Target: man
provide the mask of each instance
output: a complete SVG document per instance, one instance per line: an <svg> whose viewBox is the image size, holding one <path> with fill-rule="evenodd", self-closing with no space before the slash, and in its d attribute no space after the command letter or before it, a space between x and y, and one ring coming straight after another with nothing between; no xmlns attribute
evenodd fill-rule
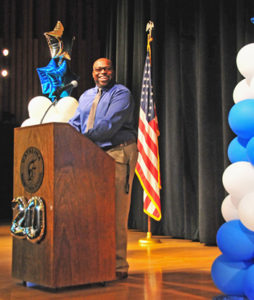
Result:
<svg viewBox="0 0 254 300"><path fill-rule="evenodd" d="M137 157L137 149L136 142L137 134L134 125L134 120L133 116L134 108L134 102L130 92L126 87L120 84L116 84L114 80L114 72L112 62L106 58L100 58L94 62L92 75L96 85L97 86L84 92L79 99L79 105L74 116L69 123L88 138L90 139L115 159L116 165L115 184L116 182L116 277L119 279L127 278L129 265L126 259L127 255L127 229L128 217L130 205L132 184ZM99 94L99 102L93 99ZM95 117L90 116L95 109ZM96 109L93 102L98 102Z"/></svg>

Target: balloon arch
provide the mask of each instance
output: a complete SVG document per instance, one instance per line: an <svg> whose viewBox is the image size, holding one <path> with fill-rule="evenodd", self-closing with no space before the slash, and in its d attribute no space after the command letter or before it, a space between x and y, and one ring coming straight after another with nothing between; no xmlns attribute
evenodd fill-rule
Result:
<svg viewBox="0 0 254 300"><path fill-rule="evenodd" d="M214 260L211 270L211 273L214 283L221 291L227 295L248 297L248 299L254 299L254 42L241 48L237 55L236 61L238 70L244 78L236 86L233 93L234 104L229 113L228 120L229 126L236 136L230 143L228 147L228 157L231 163L225 170L222 177L223 185L228 194L222 202L221 210L223 217L226 222L220 227L217 233L217 244L222 254Z"/></svg>

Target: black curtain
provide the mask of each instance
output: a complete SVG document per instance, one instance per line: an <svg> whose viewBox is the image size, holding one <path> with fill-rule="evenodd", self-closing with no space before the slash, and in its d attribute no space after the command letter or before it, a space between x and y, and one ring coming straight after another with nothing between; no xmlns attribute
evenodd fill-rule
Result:
<svg viewBox="0 0 254 300"><path fill-rule="evenodd" d="M160 222L152 221L152 233L194 240L198 240L207 244L214 244L218 228L224 222L220 210L222 202L226 194L222 182L222 175L229 162L227 155L228 144L234 136L229 127L227 118L229 110L233 105L232 93L237 83L242 79L236 67L236 56L241 47L254 41L254 26L249 19L254 16L254 2L247 0L205 0L164 0L136 1L120 0L111 2L111 14L106 43L106 54L115 60L117 79L128 86L133 92L138 107L140 94L143 68L146 51L146 23L151 19L154 23L152 50L153 84L161 135L159 139L162 185L161 196L162 218ZM142 192L136 178L135 180L129 222L129 227L147 231L147 218L142 212Z"/></svg>
<svg viewBox="0 0 254 300"><path fill-rule="evenodd" d="M32 98L42 94L39 77L35 69L47 66L51 58L50 53L44 33L53 30L58 20L61 21L64 27L64 34L75 37L75 39L72 50L71 60L69 64L72 71L80 76L79 85L74 91L72 95L77 98L86 89L90 87L94 84L91 77L92 64L94 60L101 56L103 43L101 39L105 40L103 23L99 22L99 16L104 16L104 7L99 1L87 0L63 0L59 1L49 0L0 0L0 16L1 20L0 33L0 69L5 68L9 69L9 76L5 78L0 76L0 128L2 144L0 148L0 168L2 176L0 188L1 195L0 210L0 220L10 220L12 214L11 207L12 193L13 151L13 129L21 124L24 120L28 118L28 103ZM5 58L2 54L2 49L6 47L10 50L10 55Z"/></svg>
<svg viewBox="0 0 254 300"><path fill-rule="evenodd" d="M233 105L232 93L235 86L242 79L236 67L236 56L240 48L254 40L254 26L249 19L254 16L254 0L103 0L63 0L59 1L47 0L1 0L0 5L0 13L2 24L0 28L0 42L2 47L10 47L11 53L10 57L0 59L1 66L5 64L9 66L12 75L7 79L0 79L0 115L1 137L10 141L2 146L2 157L1 168L11 181L12 166L10 161L12 156L12 136L8 131L27 118L27 104L31 98L41 94L40 84L35 68L46 66L51 58L43 33L52 30L58 19L62 21L66 31L76 36L72 54L71 69L80 76L79 86L72 95L78 97L83 90L92 86L91 72L92 62L100 56L107 56L113 60L116 70L116 79L130 88L137 103L135 114L138 125L139 102L146 49L146 24L151 19L154 23L152 50L152 76L160 130L159 142L162 184L161 195L162 218L160 222L152 221L152 233L200 241L209 244L214 244L217 230L223 222L220 209L223 200L226 194L223 187L221 177L229 162L227 156L227 146L234 136L229 127L227 118L229 110ZM129 228L147 231L147 216L143 213L142 190L135 177L129 221ZM11 183L2 198L2 203L11 203Z"/></svg>

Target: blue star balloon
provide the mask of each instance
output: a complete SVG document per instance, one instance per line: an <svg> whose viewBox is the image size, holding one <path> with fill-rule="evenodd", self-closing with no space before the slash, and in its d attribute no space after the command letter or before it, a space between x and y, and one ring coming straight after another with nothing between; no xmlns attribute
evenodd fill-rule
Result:
<svg viewBox="0 0 254 300"><path fill-rule="evenodd" d="M54 93L57 89L63 85L63 78L65 75L67 71L67 64L65 60L64 59L60 65L57 64L53 58L52 58L49 63L46 67L38 68L37 69L37 70L40 80L43 94L49 94L48 97L52 100L50 101L54 101L55 98Z"/></svg>
<svg viewBox="0 0 254 300"><path fill-rule="evenodd" d="M70 38L67 34L63 35L64 31L64 27L60 21L58 21L53 31L48 32L44 33L50 50L51 58L49 64L45 67L37 68L37 72L41 83L42 93L48 96L53 103L56 97L54 94L58 88L62 87L67 84L73 80L78 80L78 76L71 71L67 62L67 60L71 60L71 51L73 43L74 37ZM61 97L69 96L72 92L72 88L63 92L60 96Z"/></svg>

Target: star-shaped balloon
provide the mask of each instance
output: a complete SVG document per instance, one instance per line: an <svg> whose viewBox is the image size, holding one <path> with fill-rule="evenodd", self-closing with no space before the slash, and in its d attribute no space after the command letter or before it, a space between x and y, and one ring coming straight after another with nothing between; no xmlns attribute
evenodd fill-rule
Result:
<svg viewBox="0 0 254 300"><path fill-rule="evenodd" d="M42 90L43 95L44 94L49 94L48 98L52 99L53 95L57 88L58 88L62 85L63 81L63 77L65 76L67 68L67 64L65 59L59 67L57 63L56 63L54 59L52 58L49 63L46 67L38 68L37 69L38 74L40 78Z"/></svg>
<svg viewBox="0 0 254 300"><path fill-rule="evenodd" d="M46 38L50 51L51 59L49 63L46 67L36 68L41 82L42 92L44 94L48 94L48 96L52 102L56 99L55 93L57 89L62 87L69 83L73 80L77 80L80 78L71 71L67 60L71 61L71 53L73 42L75 38L71 37L67 34L64 34L64 28L61 22L58 21L53 31L45 32L44 34ZM63 92L60 97L70 96L72 89L70 89Z"/></svg>
<svg viewBox="0 0 254 300"><path fill-rule="evenodd" d="M62 21L58 21L53 31L47 32L44 33L45 36L50 50L51 56L53 58L62 57L66 59L71 60L71 54L73 43L75 39L75 37L71 37L66 34L64 36L64 28L61 22Z"/></svg>

